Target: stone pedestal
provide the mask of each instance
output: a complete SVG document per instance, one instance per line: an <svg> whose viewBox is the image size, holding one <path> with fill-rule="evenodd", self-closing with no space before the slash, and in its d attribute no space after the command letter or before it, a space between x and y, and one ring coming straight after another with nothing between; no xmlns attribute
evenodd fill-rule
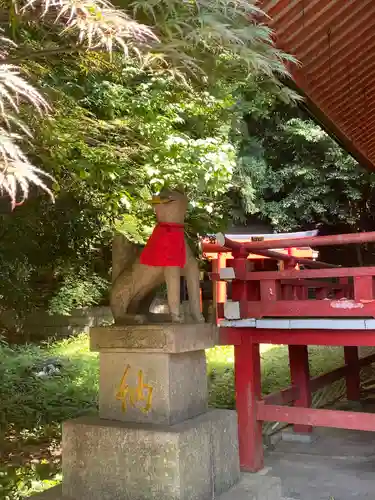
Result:
<svg viewBox="0 0 375 500"><path fill-rule="evenodd" d="M216 410L171 426L158 426L147 424L133 424L93 418L82 418L68 422L64 426L63 494L72 499L109 500L121 499L138 500L153 499L158 500L193 499L212 500L214 491L217 495L228 490L239 478L238 459L238 449L234 437L237 431L237 423L231 411Z"/></svg>
<svg viewBox="0 0 375 500"><path fill-rule="evenodd" d="M82 500L211 500L232 487L240 479L236 412L224 410L207 410L207 383L205 349L217 344L217 330L213 325L205 324L171 325L155 325L117 326L93 328L91 332L91 349L100 353L99 417L84 417L66 422L63 426L63 499Z"/></svg>
<svg viewBox="0 0 375 500"><path fill-rule="evenodd" d="M99 414L101 418L129 422L139 422L159 424L174 424L196 416L207 411L207 387L205 349L214 345L216 341L216 330L210 325L145 325L134 327L93 328L91 336L91 348L100 352ZM137 391L141 391L142 399L132 405L134 398L140 399Z"/></svg>

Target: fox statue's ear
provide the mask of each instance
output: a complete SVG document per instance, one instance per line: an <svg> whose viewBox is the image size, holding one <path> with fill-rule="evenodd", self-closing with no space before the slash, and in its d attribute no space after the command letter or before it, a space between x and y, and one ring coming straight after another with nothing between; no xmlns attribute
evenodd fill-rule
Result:
<svg viewBox="0 0 375 500"><path fill-rule="evenodd" d="M173 190L183 195L186 195L185 188L183 185L180 184Z"/></svg>

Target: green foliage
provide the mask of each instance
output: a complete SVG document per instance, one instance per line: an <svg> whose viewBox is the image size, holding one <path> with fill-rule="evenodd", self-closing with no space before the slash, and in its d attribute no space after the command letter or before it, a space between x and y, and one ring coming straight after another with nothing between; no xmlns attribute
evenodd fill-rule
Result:
<svg viewBox="0 0 375 500"><path fill-rule="evenodd" d="M0 365L0 376L2 380L0 391L0 454L1 458L0 473L0 499L5 500L16 500L27 497L40 490L48 488L61 481L61 467L59 450L60 444L60 425L63 420L96 411L98 383L97 377L98 367L96 356L88 351L86 337L79 337L75 339L43 346L27 345L18 347L0 343L0 354L2 361ZM61 373L51 377L39 378L35 374L48 359L57 360L62 363Z"/></svg>
<svg viewBox="0 0 375 500"><path fill-rule="evenodd" d="M259 214L273 225L276 230L286 231L290 230L325 226L348 231L373 230L375 221L373 215L375 175L365 171L323 131L297 108L279 101L263 86L248 89L243 106L246 124L242 134L239 156L233 182L239 186L233 199L237 217L241 218L246 214Z"/></svg>
<svg viewBox="0 0 375 500"><path fill-rule="evenodd" d="M205 0L181 2L174 0L159 0L155 2L140 0L125 2L116 10L108 0L63 0L55 4L46 0L21 2L21 7L10 0L2 5L9 13L9 28L0 41L0 53L2 61L0 65L0 188L9 195L13 209L16 205L18 192L21 196L21 203L29 196L29 184L37 186L53 197L47 181L51 180L49 173L34 165L19 144L23 137L30 134L25 121L20 120L18 102L21 96L38 113L45 114L49 109L47 102L41 94L21 76L19 68L11 64L33 60L42 60L49 55L70 54L69 60L74 62L81 51L104 49L112 55L113 46L123 49L121 65L136 66L140 73L145 69L155 74L168 72L174 79L178 78L187 85L195 82L205 89L208 83L223 79L237 86L236 75L241 81L258 74L264 74L278 88L283 89L278 77L288 75L285 63L295 59L274 46L271 29L263 23L264 14L254 1L234 0ZM78 35L78 45L72 36ZM28 77L37 76L31 70ZM21 130L23 136L14 133Z"/></svg>
<svg viewBox="0 0 375 500"><path fill-rule="evenodd" d="M52 314L69 315L73 309L85 306L92 306L100 302L108 290L109 282L95 274L90 275L84 270L80 269L78 274L66 274L60 287L51 299L49 303L49 312Z"/></svg>
<svg viewBox="0 0 375 500"><path fill-rule="evenodd" d="M275 74L281 75L286 73L284 62L295 60L273 46L272 30L261 22L264 15L255 1L238 0L234 1L222 0L206 0L179 2L178 0L164 0L153 2L145 0L135 0L127 3L128 8L133 11L134 17L154 26L161 42L153 47L153 53L149 59L153 60L172 61L172 67L184 73L213 78L224 73L234 79L253 72L266 74L272 77Z"/></svg>
<svg viewBox="0 0 375 500"><path fill-rule="evenodd" d="M111 62L102 55L88 53L74 62L69 59L50 62L48 72L45 65L32 64L32 69L45 89L53 93L56 105L53 116L47 121L27 109L22 110L35 138L28 148L34 163L55 178L56 205L35 196L14 212L2 215L3 238L0 257L4 264L2 272L10 280L3 280L0 291L4 285L4 306L21 310L37 306L49 307L51 311L68 313L72 306L87 306L100 300L103 288L96 277L107 282L110 263L109 247L114 227L136 243L144 243L153 228L155 218L148 201L153 193L165 186L185 185L190 201L188 232L193 234L216 230L228 217L226 192L230 186L236 157L235 143L228 138L232 121L240 116L234 105L235 99L223 86L212 93L182 84L167 72L157 74L130 64L124 65L118 56ZM12 294L6 295L6 287L13 282Z"/></svg>
<svg viewBox="0 0 375 500"><path fill-rule="evenodd" d="M113 230L119 230L136 243L144 243L152 229L154 218L148 201L152 193L164 186L186 185L191 202L187 231L190 235L215 231L223 226L229 215L227 191L231 189L237 142L228 136L240 116L236 91L260 73L279 94L287 93L277 78L287 73L283 63L293 59L273 46L269 29L259 21L262 13L254 2L205 0L197 2L176 2L171 0L123 2L115 12L107 5L102 18L95 0L88 15L86 3L64 0L61 4L64 13L55 24L53 14L40 18L37 14L21 18L13 11L8 36L19 45L10 46L6 56L22 65L22 71L37 83L42 93L54 106L48 119L35 112L35 106L46 109L46 102L23 80L18 81L26 98L18 111L19 119L27 124L33 138L22 142L22 173L11 169L8 181L13 199L18 179L26 197L29 182L39 183L37 177L42 171L56 181L48 184L57 199L52 209L46 200L37 200L38 189L31 190L28 204L17 208L16 214L5 213L1 216L5 235L0 253L4 278L0 286L1 308L15 309L22 314L32 307L47 307L51 311L68 313L73 306L87 306L99 301L109 276L110 259L109 246ZM113 42L125 48L126 56L118 52L111 54L85 50L101 32L106 16L114 14L109 24L114 28L100 41L111 52ZM74 49L74 30L82 35L82 45ZM87 24L92 23L94 38L88 37ZM69 26L62 41L60 24Z"/></svg>
<svg viewBox="0 0 375 500"><path fill-rule="evenodd" d="M59 421L70 418L95 409L98 387L97 372L98 368L96 356L89 352L87 346L87 338L82 336L77 339L43 346L30 345L20 346L10 346L4 343L0 345L0 349L2 362L0 366L0 376L2 380L0 408L0 427L3 431L8 426L14 431L20 432L25 429L25 438L40 439L53 436L58 432ZM61 374L45 378L36 377L36 374L48 359L58 359L62 363Z"/></svg>
<svg viewBox="0 0 375 500"><path fill-rule="evenodd" d="M29 466L17 467L19 466L10 466L6 467L0 466L0 498L3 500L19 500L50 488L60 483L62 479L61 473L57 471L60 469L53 463L43 458L40 462L34 463Z"/></svg>
<svg viewBox="0 0 375 500"><path fill-rule="evenodd" d="M82 65L97 64L97 69L92 69L89 75L80 65L72 66L68 72L66 64L53 64L44 84L60 91L60 101L53 121L46 123L38 120L35 124L35 131L40 139L34 143L34 157L58 179L63 175L71 177L76 186L81 182L84 190L89 190L90 201L93 198L115 217L119 214L132 214L149 219L151 211L146 202L152 193L166 186L185 185L192 201L198 204L205 200L220 196L229 182L234 165L235 155L234 147L227 141L234 99L224 91L218 96L179 84L169 73L157 75L130 65L122 66L120 60L111 65L101 57L87 56L81 60Z"/></svg>
<svg viewBox="0 0 375 500"><path fill-rule="evenodd" d="M0 216L2 223L2 244L0 248L0 259L2 263L0 286L1 302L1 309L13 309L21 315L36 307L48 308L50 300L54 298L52 309L57 309L59 300L63 299L65 309L70 301L71 307L81 307L90 305L101 297L108 270L108 265L101 249L104 237L104 232L90 206L82 199L77 199L65 194L58 199L55 206L36 198L30 201L27 208L22 206L12 214L4 214ZM44 217L42 224L40 216Z"/></svg>
<svg viewBox="0 0 375 500"><path fill-rule="evenodd" d="M227 347L216 347L207 351L208 373L208 380L210 399L210 403L213 407L235 409L235 396L234 373L233 369L234 357L233 347L225 346ZM263 345L261 350L262 362L262 394L270 394L290 385L290 375L288 359L288 349L284 346L269 346ZM312 376L315 376L327 372L342 365L343 361L341 348L313 347L309 348L310 371Z"/></svg>

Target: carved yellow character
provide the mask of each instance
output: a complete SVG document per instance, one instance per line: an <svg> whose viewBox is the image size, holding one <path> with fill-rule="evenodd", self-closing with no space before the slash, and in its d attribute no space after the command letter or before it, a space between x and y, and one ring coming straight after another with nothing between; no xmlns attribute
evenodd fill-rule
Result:
<svg viewBox="0 0 375 500"><path fill-rule="evenodd" d="M122 410L126 413L129 403L132 407L140 409L144 413L148 413L152 406L152 397L153 387L144 383L144 377L142 369L138 371L137 383L135 387L128 386L127 379L130 369L130 365L127 365L123 375L116 395L116 399L122 402ZM139 403L144 403L143 405L139 405Z"/></svg>

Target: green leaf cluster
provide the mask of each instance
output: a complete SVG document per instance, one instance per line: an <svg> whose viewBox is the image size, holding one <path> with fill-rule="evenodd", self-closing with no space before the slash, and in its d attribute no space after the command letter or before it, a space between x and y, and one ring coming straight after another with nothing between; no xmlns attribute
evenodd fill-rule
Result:
<svg viewBox="0 0 375 500"><path fill-rule="evenodd" d="M359 166L356 161L296 106L283 103L262 87L257 87L247 93L243 104L245 123L239 143L239 155L233 181L239 188L236 192L239 196L235 202L239 211L239 216L246 214L258 214L270 222L277 230L286 231L306 227L345 225L355 231L366 230L372 223L371 209L375 178L374 174L366 171Z"/></svg>
<svg viewBox="0 0 375 500"><path fill-rule="evenodd" d="M236 161L236 143L231 136L232 124L242 116L233 93L223 84L203 89L182 82L169 72L143 70L117 56L110 60L105 54L89 53L74 60L68 57L45 64L30 63L30 69L38 76L46 93L50 93L55 103L53 114L47 120L35 114L31 108L24 107L22 113L33 132L34 139L25 145L34 164L53 176L56 181L53 187L56 198L55 205L35 194L27 202L12 213L5 208L2 218L3 244L0 250L0 258L4 264L2 273L8 277L0 286L4 306L25 311L33 307L48 307L51 311L66 314L72 308L100 302L109 279L110 261L110 247L113 231L118 230L135 243L143 244L151 232L155 219L149 202L151 195L162 188L184 186L190 201L187 231L192 234L216 231L229 217L227 192L230 188Z"/></svg>

